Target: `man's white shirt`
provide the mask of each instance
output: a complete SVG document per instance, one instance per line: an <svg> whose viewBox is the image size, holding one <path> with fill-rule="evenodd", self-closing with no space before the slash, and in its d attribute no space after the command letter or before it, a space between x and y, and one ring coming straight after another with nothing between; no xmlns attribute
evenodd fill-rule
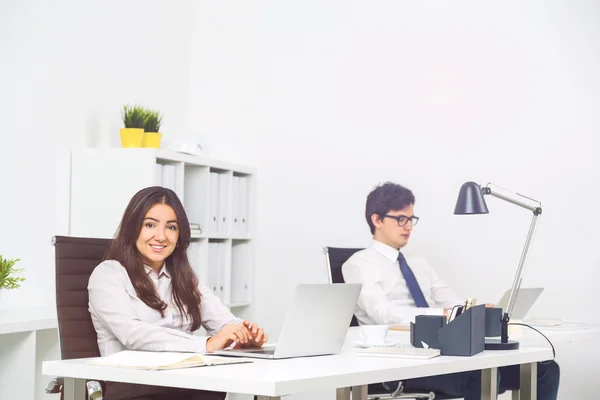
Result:
<svg viewBox="0 0 600 400"><path fill-rule="evenodd" d="M440 279L435 271L424 259L416 257L405 257L408 264L414 274L428 304L430 308L417 308L400 270L398 259L399 250L374 240L371 247L356 253L347 260L342 267L342 273L346 283L362 283L362 288L355 312L356 317L361 325L374 324L407 324L414 321L416 315L443 315L444 309L461 303L460 299L445 282Z"/></svg>

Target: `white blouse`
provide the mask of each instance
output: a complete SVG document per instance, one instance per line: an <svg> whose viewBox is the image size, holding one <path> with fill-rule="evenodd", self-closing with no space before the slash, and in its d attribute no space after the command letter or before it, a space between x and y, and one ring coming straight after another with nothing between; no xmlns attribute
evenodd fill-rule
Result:
<svg viewBox="0 0 600 400"><path fill-rule="evenodd" d="M124 350L206 352L206 342L209 336L195 336L189 330L192 321L186 318L181 324L182 317L172 298L171 278L164 265L158 273L148 266L145 266L147 274L151 277L159 296L167 305L162 318L160 312L149 307L139 299L125 269L117 260L107 260L98 265L93 272L88 283L89 301L89 309L94 327L97 333L100 355L105 356ZM199 288L201 295L201 323L210 336L215 334L227 323L243 323L241 319L236 318L214 293L206 285L200 284Z"/></svg>

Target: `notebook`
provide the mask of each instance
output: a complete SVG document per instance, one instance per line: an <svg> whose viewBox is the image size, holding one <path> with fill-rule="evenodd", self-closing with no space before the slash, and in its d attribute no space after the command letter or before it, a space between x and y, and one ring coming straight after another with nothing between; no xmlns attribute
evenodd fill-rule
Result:
<svg viewBox="0 0 600 400"><path fill-rule="evenodd" d="M360 350L356 354L360 356L382 357L397 358L426 359L429 359L440 356L441 353L439 349L427 348L418 348L407 345L396 345L394 346L385 346L379 347L375 346Z"/></svg>
<svg viewBox="0 0 600 400"><path fill-rule="evenodd" d="M238 358L238 359L214 356L209 356L204 354L196 353L166 352L132 351L126 350L104 357L94 358L88 361L88 364L102 366L106 366L147 370L162 370L177 369L195 367L223 365L227 364L246 363L252 362L252 360Z"/></svg>

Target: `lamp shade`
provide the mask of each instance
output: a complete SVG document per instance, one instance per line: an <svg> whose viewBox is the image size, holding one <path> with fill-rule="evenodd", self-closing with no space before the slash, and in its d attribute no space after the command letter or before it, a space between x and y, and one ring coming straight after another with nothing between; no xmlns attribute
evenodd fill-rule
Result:
<svg viewBox="0 0 600 400"><path fill-rule="evenodd" d="M487 206L480 187L476 182L466 182L461 186L454 212L454 214L485 214L489 213Z"/></svg>

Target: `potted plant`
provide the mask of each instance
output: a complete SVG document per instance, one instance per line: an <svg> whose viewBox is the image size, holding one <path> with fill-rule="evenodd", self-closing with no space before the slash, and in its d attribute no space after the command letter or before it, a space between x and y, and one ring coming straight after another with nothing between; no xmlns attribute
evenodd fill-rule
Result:
<svg viewBox="0 0 600 400"><path fill-rule="evenodd" d="M20 276L24 270L21 268L15 268L14 265L21 260L17 259L6 259L0 254L0 289L6 289L10 290L19 288L21 284L26 279L22 276Z"/></svg>
<svg viewBox="0 0 600 400"><path fill-rule="evenodd" d="M146 112L143 107L133 105L124 105L121 111L121 117L125 127L120 129L120 134L122 146L123 148L141 147L144 130L144 124L146 116Z"/></svg>
<svg viewBox="0 0 600 400"><path fill-rule="evenodd" d="M161 133L158 133L162 123L162 116L159 111L147 109L145 112L144 130L142 142L142 147L151 148L159 148L161 140Z"/></svg>

